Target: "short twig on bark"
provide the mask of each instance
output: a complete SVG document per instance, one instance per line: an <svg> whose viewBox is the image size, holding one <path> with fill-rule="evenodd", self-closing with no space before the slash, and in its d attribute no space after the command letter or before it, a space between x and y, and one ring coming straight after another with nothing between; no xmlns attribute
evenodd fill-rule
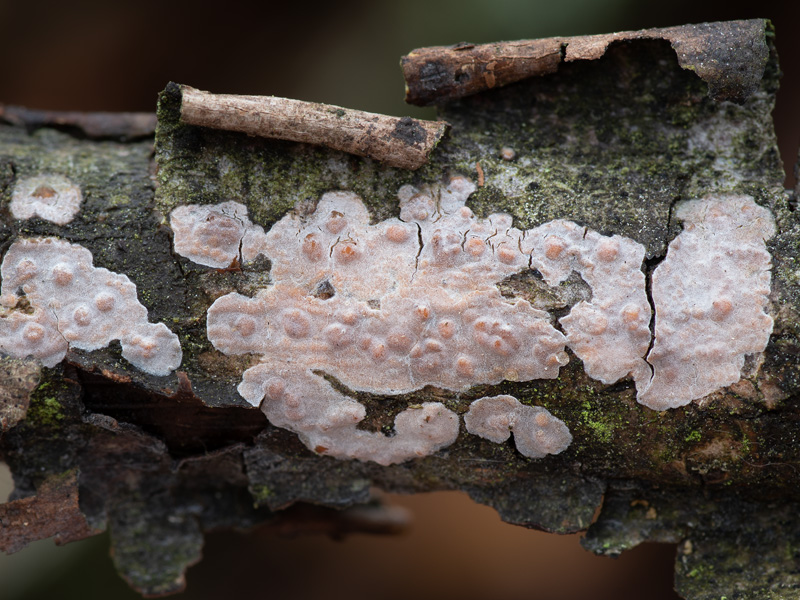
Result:
<svg viewBox="0 0 800 600"><path fill-rule="evenodd" d="M241 132L251 135L320 145L382 162L391 166L414 170L426 163L431 152L445 131L447 123L417 120L407 117L402 118L289 99L263 96L217 95L181 85L182 95L181 121L188 124Z"/></svg>

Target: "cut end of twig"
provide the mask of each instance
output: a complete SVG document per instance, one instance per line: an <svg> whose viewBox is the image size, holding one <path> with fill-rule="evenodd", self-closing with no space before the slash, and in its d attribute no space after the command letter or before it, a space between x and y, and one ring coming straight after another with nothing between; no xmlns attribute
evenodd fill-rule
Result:
<svg viewBox="0 0 800 600"><path fill-rule="evenodd" d="M446 130L447 124L442 121L425 121L406 117L402 118L289 99L266 96L219 95L180 85L182 97L181 121L187 124L240 132L255 136L293 141L322 146L376 160L390 166L414 170L424 165Z"/></svg>
<svg viewBox="0 0 800 600"><path fill-rule="evenodd" d="M611 43L638 40L663 40L671 43L681 68L692 70L708 84L709 94L714 100L727 100L742 103L756 90L763 75L768 56L766 41L767 22L762 19L710 23L600 35L503 42L480 45L462 43L457 45L416 49L401 59L401 63L406 83L406 102L417 105L439 104L528 78L554 73L561 63L579 60L595 60L601 58Z"/></svg>

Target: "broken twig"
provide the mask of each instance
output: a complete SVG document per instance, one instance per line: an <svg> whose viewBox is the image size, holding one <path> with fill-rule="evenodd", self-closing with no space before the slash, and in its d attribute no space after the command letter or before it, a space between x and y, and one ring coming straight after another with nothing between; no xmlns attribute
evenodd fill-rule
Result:
<svg viewBox="0 0 800 600"><path fill-rule="evenodd" d="M423 121L406 117L402 118L289 99L263 96L217 95L181 85L182 96L181 121L188 124L241 132L250 135L294 141L323 146L383 162L391 166L414 170L426 163L431 152L441 138L447 126L445 122Z"/></svg>

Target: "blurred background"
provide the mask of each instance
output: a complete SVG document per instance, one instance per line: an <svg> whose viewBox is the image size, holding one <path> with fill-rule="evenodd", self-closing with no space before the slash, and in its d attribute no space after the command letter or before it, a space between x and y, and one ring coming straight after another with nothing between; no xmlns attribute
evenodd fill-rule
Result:
<svg viewBox="0 0 800 600"><path fill-rule="evenodd" d="M398 58L420 46L598 33L708 21L761 17L773 20L784 76L774 115L789 187L800 141L800 2L726 0L647 3L635 0L464 0L384 2L357 0L247 3L234 0L217 3L155 0L0 1L0 102L44 109L102 111L154 111L157 93L171 80L214 92L277 95L396 115L435 118L432 110L407 106L403 101L403 81ZM188 591L178 598L201 600L243 593L248 597L337 598L492 598L628 600L677 598L671 588L675 546L646 544L615 560L592 556L580 548L578 536L553 536L504 524L491 509L476 505L460 493L438 493L409 497L387 496L387 500L412 510L415 524L407 535L383 538L355 535L339 543L317 535L286 540L273 533L219 533L208 536L203 561L188 572ZM0 596L1 600L138 598L112 571L106 535L57 548L47 539L9 557L0 556ZM12 486L7 470L0 464L0 500L4 500Z"/></svg>

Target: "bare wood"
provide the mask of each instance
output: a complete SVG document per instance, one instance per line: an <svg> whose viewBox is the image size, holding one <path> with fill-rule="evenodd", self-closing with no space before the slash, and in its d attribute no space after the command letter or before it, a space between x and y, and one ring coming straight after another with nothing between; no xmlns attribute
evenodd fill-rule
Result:
<svg viewBox="0 0 800 600"><path fill-rule="evenodd" d="M760 19L721 23L692 25L589 36L554 38L493 43L481 45L465 44L417 49L402 58L401 63L406 81L406 102L417 105L438 104L516 82L531 77L555 73L561 63L602 58L610 44L638 40L663 40L672 44L682 68L692 70L709 84L709 94L716 99L742 102L759 84L767 58L767 48L762 39L767 22Z"/></svg>
<svg viewBox="0 0 800 600"><path fill-rule="evenodd" d="M261 96L217 95L181 85L182 95L181 121L188 124L241 132L251 135L320 145L386 163L391 166L414 170L425 164L431 152L441 138L447 126L445 122L422 121L408 117L402 118L283 98Z"/></svg>

